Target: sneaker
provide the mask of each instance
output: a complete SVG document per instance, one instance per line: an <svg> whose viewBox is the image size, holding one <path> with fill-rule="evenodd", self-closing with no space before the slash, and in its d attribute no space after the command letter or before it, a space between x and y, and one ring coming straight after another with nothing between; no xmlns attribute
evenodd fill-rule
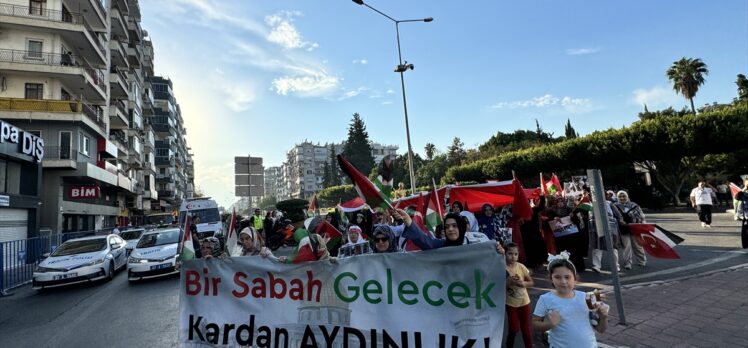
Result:
<svg viewBox="0 0 748 348"><path fill-rule="evenodd" d="M701 227L704 228L705 228L706 224L703 222L701 222Z"/></svg>
<svg viewBox="0 0 748 348"><path fill-rule="evenodd" d="M711 225L709 224L704 225L708 228L711 228Z"/></svg>
<svg viewBox="0 0 748 348"><path fill-rule="evenodd" d="M601 273L601 270L600 269L596 267L592 267L591 269L596 273Z"/></svg>
<svg viewBox="0 0 748 348"><path fill-rule="evenodd" d="M625 264L624 269L629 270L633 269L632 268L632 265L626 265Z"/></svg>
<svg viewBox="0 0 748 348"><path fill-rule="evenodd" d="M617 266L616 270L617 268L617 272L621 272L621 270L620 266Z"/></svg>

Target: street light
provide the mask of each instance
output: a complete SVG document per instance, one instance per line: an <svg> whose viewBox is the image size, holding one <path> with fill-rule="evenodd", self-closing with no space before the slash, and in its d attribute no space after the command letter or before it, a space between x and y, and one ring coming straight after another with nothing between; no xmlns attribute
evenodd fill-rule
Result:
<svg viewBox="0 0 748 348"><path fill-rule="evenodd" d="M399 32L399 24L409 22L432 22L434 18L430 17L421 19L397 20L363 2L363 0L351 0L356 4L365 6L385 17L394 23L396 27L397 40L399 64L394 71L400 74L404 113L408 151L409 172L411 185L411 193L415 195L416 189L413 154L410 137L408 113L407 108L406 96L403 73L409 69L414 70L414 65L402 60Z"/></svg>

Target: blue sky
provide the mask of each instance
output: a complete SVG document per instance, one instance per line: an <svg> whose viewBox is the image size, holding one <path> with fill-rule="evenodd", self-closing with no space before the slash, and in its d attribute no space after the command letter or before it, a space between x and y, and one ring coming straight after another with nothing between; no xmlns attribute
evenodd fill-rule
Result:
<svg viewBox="0 0 748 348"><path fill-rule="evenodd" d="M696 105L731 101L737 94L734 82L738 73L748 73L748 3L742 0L710 2L688 0L668 1L413 1L371 0L366 3L398 19L435 18L431 23L418 22L401 24L403 58L416 66L405 78L413 148L421 154L426 143L433 142L443 152L456 135L469 147L476 147L498 131L534 129L536 118L545 130L561 135L567 118L580 134L630 124L646 102L650 110L688 105L686 100L673 93L664 73L673 61L685 57L702 58L711 71L695 100ZM406 149L400 82L393 70L398 60L394 24L372 11L349 0L290 1L167 0L141 2L143 23L155 45L155 73L172 78L188 132L188 141L196 157L196 184L226 207L233 202L233 156L249 154L264 157L266 166L282 164L285 152L304 139L322 143L344 141L352 113L359 112L363 117L372 140Z"/></svg>

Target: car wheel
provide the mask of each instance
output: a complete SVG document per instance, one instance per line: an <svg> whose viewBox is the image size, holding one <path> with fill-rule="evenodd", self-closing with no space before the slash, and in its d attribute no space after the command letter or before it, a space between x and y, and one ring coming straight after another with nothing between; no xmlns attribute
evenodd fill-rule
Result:
<svg viewBox="0 0 748 348"><path fill-rule="evenodd" d="M115 270L114 263L114 261L112 260L109 265L109 272L107 280L110 281L113 279Z"/></svg>

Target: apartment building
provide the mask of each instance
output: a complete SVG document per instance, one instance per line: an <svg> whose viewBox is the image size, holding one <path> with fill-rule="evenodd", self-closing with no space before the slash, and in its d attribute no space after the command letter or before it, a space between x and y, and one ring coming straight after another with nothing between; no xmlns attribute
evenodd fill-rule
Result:
<svg viewBox="0 0 748 348"><path fill-rule="evenodd" d="M156 99L149 80L153 75L153 47L147 34L140 26L141 16L138 0L5 0L0 6L0 119L43 139L44 147L38 228L62 232L90 230L141 222L144 214L162 206L156 189L155 132L150 122L155 112ZM185 175L183 185L187 193L187 183L193 180ZM36 232L29 230L32 237Z"/></svg>
<svg viewBox="0 0 748 348"><path fill-rule="evenodd" d="M307 199L323 188L324 164L330 160L330 144L316 144L306 141L294 146L288 153L280 171L282 179L275 184L278 199L299 198ZM384 145L377 143L371 143L372 153L376 163L380 162L386 155L396 156L398 147L394 145ZM332 145L336 154L342 153L344 147L344 143Z"/></svg>

